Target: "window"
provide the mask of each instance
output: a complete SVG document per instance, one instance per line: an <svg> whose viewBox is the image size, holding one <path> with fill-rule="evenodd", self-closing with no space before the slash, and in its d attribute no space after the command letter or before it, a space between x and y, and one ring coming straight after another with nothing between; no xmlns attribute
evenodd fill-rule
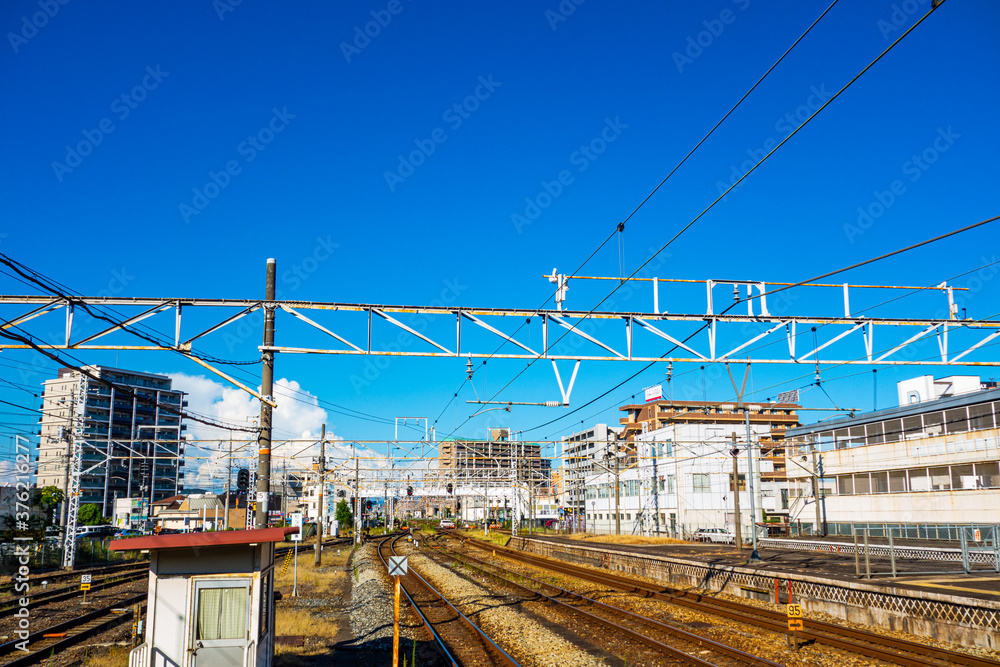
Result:
<svg viewBox="0 0 1000 667"><path fill-rule="evenodd" d="M837 449L842 449L848 447L848 429L839 429L834 431L834 438Z"/></svg>
<svg viewBox="0 0 1000 667"><path fill-rule="evenodd" d="M871 493L871 488L868 473L862 473L853 475L854 485L854 493L858 495L867 494Z"/></svg>
<svg viewBox="0 0 1000 667"><path fill-rule="evenodd" d="M271 606L274 599L270 596L269 592L273 571L269 571L261 580L260 599L260 608L261 612L260 627L260 637L266 635L270 627L270 618L272 611Z"/></svg>
<svg viewBox="0 0 1000 667"><path fill-rule="evenodd" d="M781 489L781 510L789 510L789 489Z"/></svg>
<svg viewBox="0 0 1000 667"><path fill-rule="evenodd" d="M907 484L906 471L904 470L889 471L889 493L903 493L907 491Z"/></svg>
<svg viewBox="0 0 1000 667"><path fill-rule="evenodd" d="M692 475L693 483L693 492L708 492L711 490L710 481L710 474L697 473Z"/></svg>
<svg viewBox="0 0 1000 667"><path fill-rule="evenodd" d="M853 495L853 481L850 475L837 477L838 485L838 495Z"/></svg>
<svg viewBox="0 0 1000 667"><path fill-rule="evenodd" d="M874 472L870 474L871 484L872 493L888 493L889 489L888 480L888 472Z"/></svg>
<svg viewBox="0 0 1000 667"><path fill-rule="evenodd" d="M944 423L944 415L942 412L926 413L924 416L925 431L928 436L942 435L944 432L943 421Z"/></svg>
<svg viewBox="0 0 1000 667"><path fill-rule="evenodd" d="M877 444L881 444L885 441L884 437L883 426L881 422L867 424L866 430L867 430L868 443L873 445Z"/></svg>
<svg viewBox="0 0 1000 667"><path fill-rule="evenodd" d="M922 419L921 416L915 416L911 417L906 417L902 420L903 422L904 437L908 440L922 437L923 431Z"/></svg>
<svg viewBox="0 0 1000 667"><path fill-rule="evenodd" d="M862 446L866 444L865 437L865 426L856 426L849 429L850 439L848 446L852 447Z"/></svg>
<svg viewBox="0 0 1000 667"><path fill-rule="evenodd" d="M247 593L245 587L203 588L198 591L197 639L202 640L237 639L245 635Z"/></svg>
<svg viewBox="0 0 1000 667"><path fill-rule="evenodd" d="M945 412L947 433L959 433L968 431L969 427L966 409L965 407L957 409L949 410Z"/></svg>
<svg viewBox="0 0 1000 667"><path fill-rule="evenodd" d="M969 407L969 420L970 430L983 430L993 428L994 424L993 413L993 404L988 403Z"/></svg>
<svg viewBox="0 0 1000 667"><path fill-rule="evenodd" d="M931 480L931 490L951 490L951 480L949 470L947 466L930 468L929 473Z"/></svg>
<svg viewBox="0 0 1000 667"><path fill-rule="evenodd" d="M675 493L675 479L674 475L667 475L667 492L673 494L671 493Z"/></svg>
<svg viewBox="0 0 1000 667"><path fill-rule="evenodd" d="M883 423L884 437L884 441L887 443L897 442L902 440L902 424L901 420L898 419L894 420L890 420Z"/></svg>
<svg viewBox="0 0 1000 667"><path fill-rule="evenodd" d="M951 480L952 488L956 490L967 489L977 489L977 480L974 473L972 464L967 465L961 465L951 466Z"/></svg>
<svg viewBox="0 0 1000 667"><path fill-rule="evenodd" d="M746 474L738 474L738 483L739 491L746 491ZM728 475L729 479L729 490L733 492L733 485L732 474Z"/></svg>
<svg viewBox="0 0 1000 667"><path fill-rule="evenodd" d="M928 477L927 470L923 468L918 468L909 470L909 488L911 492L922 492L931 490L930 483L930 478Z"/></svg>
<svg viewBox="0 0 1000 667"><path fill-rule="evenodd" d="M1000 488L1000 463L996 462L990 462L988 463L979 463L975 464L975 472L977 480L978 488Z"/></svg>

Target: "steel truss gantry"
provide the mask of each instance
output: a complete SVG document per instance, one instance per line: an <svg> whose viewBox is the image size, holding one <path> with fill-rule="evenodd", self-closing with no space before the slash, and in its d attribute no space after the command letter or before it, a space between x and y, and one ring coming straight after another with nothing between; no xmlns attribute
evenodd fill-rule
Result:
<svg viewBox="0 0 1000 667"><path fill-rule="evenodd" d="M43 343L36 336L33 345L54 350L161 350L178 352L262 400L273 404L273 399L262 395L195 355L193 344L221 331L258 310L283 314L332 342L329 347L307 347L293 344L303 328L281 326L283 345L258 346L260 352L339 355L593 361L669 361L699 363L813 364L824 350L836 343L840 358L823 358L823 364L893 366L1000 366L997 356L970 355L1000 336L1000 320L959 319L952 287L942 284L928 290L946 293L948 318L871 317L851 314L849 284L843 284L843 312L837 316L774 314L768 310L769 283L750 281L706 281L705 313L662 312L654 281L653 312L597 310L482 308L445 305L415 306L360 303L181 298L71 297L0 295L0 308L34 306L28 312L0 320L0 331L25 331L23 325L42 316L64 311L66 332L59 343ZM127 332L139 322L172 310L174 318L173 342L132 345L104 338L117 332ZM73 314L80 306L138 310L95 333L74 337ZM712 289L729 285L737 296L746 291L746 313L717 312ZM182 312L224 310L217 322L193 335L182 335ZM397 345L373 345L373 323L381 321L394 328L400 336L424 342L406 350ZM938 346L933 358L902 358L913 344L934 338ZM503 330L516 321L519 331L532 321L541 329L541 345ZM770 346L757 357L747 348L769 337L771 343L783 337L787 345ZM28 343L0 337L0 349L31 349ZM592 347L585 355L560 346L561 339ZM423 331L400 320L405 316L423 317ZM961 331L960 349L951 350L948 339ZM800 345L806 332L813 333L806 350ZM475 342L470 345L468 331L476 332ZM610 320L621 327L604 327ZM453 326L453 339L444 333Z"/></svg>

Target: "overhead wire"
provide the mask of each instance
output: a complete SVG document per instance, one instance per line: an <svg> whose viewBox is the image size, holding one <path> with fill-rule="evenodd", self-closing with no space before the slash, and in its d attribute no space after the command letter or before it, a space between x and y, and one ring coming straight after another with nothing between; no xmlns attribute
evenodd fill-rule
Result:
<svg viewBox="0 0 1000 667"><path fill-rule="evenodd" d="M620 222L606 239L570 274L565 277L567 281L577 275L582 269L617 233L621 242L624 226L715 132L736 110L764 80L814 28L839 1L834 0L742 96L725 114L668 173L626 217ZM453 394L434 422L435 425L464 387L471 379L471 374ZM494 356L506 343L502 343L479 366L472 370L472 374L485 365L486 361ZM545 299L541 306L535 309L536 314L561 287L557 285L555 291ZM622 266L624 261L624 250L620 243L619 253ZM514 337L527 323L522 323L510 337Z"/></svg>

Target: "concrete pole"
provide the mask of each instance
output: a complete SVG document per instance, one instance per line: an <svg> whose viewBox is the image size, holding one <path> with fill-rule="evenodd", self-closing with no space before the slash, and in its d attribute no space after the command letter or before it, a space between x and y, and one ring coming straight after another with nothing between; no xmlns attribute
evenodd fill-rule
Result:
<svg viewBox="0 0 1000 667"><path fill-rule="evenodd" d="M616 535L620 535L620 471L617 440L615 444L614 456L615 460L615 529Z"/></svg>
<svg viewBox="0 0 1000 667"><path fill-rule="evenodd" d="M317 514L318 518L317 539L314 549L314 563L317 567L321 565L322 551L322 542L325 532L325 506L324 497L325 475L325 424L323 424L321 430L320 452L318 476L319 487L318 492L318 509Z"/></svg>
<svg viewBox="0 0 1000 667"><path fill-rule="evenodd" d="M732 434L732 446L731 453L733 461L733 476L735 528L735 544L738 550L742 550L741 518L740 495L740 491L738 481L738 449L736 445L737 436L734 430Z"/></svg>
<svg viewBox="0 0 1000 667"><path fill-rule="evenodd" d="M261 400L260 429L258 439L259 448L256 490L259 496L266 500L257 503L254 524L257 529L267 528L267 501L270 491L271 440L272 430L272 409L267 400L272 400L273 388L274 352L268 349L263 352L262 385L261 395L265 400ZM275 300L276 272L276 260L270 257L267 261L265 297L265 324L263 342L264 348L273 348L275 329L275 310L270 304Z"/></svg>
<svg viewBox="0 0 1000 667"><path fill-rule="evenodd" d="M758 550L757 541L756 520L757 522L755 495L755 488L758 483L754 476L753 449L752 438L749 417L749 409L745 410L745 417L748 445L747 444L748 466L747 478L749 482L749 486L751 507L751 523L752 551L750 559L751 562L760 562L761 560Z"/></svg>
<svg viewBox="0 0 1000 667"><path fill-rule="evenodd" d="M231 491L231 480L232 458L232 431L230 431L229 446L229 451L227 459L228 463L227 468L227 479L226 496L224 518L224 530L228 530L230 526L229 517L229 506Z"/></svg>

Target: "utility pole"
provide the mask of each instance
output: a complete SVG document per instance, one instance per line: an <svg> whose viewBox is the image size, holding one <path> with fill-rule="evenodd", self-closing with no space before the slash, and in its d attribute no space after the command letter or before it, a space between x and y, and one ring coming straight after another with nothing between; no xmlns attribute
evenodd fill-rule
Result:
<svg viewBox="0 0 1000 667"><path fill-rule="evenodd" d="M822 491L821 479L823 474L822 461L822 456L818 456L815 447L812 452L813 466L813 493L815 504L815 527L814 532L820 531L821 535L825 537L827 532L825 522L823 519L823 508L820 503L825 503L825 498L821 497Z"/></svg>
<svg viewBox="0 0 1000 667"><path fill-rule="evenodd" d="M229 521L229 506L231 491L231 480L232 458L232 431L230 430L228 462L227 471L227 478L226 495L224 521L224 529L228 530L230 526Z"/></svg>
<svg viewBox="0 0 1000 667"><path fill-rule="evenodd" d="M618 445L616 439L614 452L615 464L615 517L616 535L620 535L620 481L619 477L620 473L618 451Z"/></svg>
<svg viewBox="0 0 1000 667"><path fill-rule="evenodd" d="M271 440L272 430L272 409L271 405L273 389L274 355L273 351L275 327L275 312L273 304L275 300L276 270L276 260L270 257L267 261L265 297L265 322L263 343L262 394L260 420L260 429L258 441L259 449L256 487L258 498L264 498L257 502L254 526L259 529L267 527L268 512L267 501L270 491Z"/></svg>
<svg viewBox="0 0 1000 667"><path fill-rule="evenodd" d="M757 543L755 490L756 490L757 482L754 477L753 447L749 416L749 409L745 407L745 413L746 427L748 443L747 447L748 463L748 469L747 478L749 485L751 508L751 522L752 552L750 558L750 562L761 562L762 560L759 554Z"/></svg>
<svg viewBox="0 0 1000 667"><path fill-rule="evenodd" d="M325 505L324 498L325 476L325 423L321 428L320 454L319 459L318 480L319 484L318 495L318 509L317 514L318 518L317 535L317 540L314 549L314 564L320 567L322 556L322 542L325 532Z"/></svg>
<svg viewBox="0 0 1000 667"><path fill-rule="evenodd" d="M735 542L737 549L741 551L743 546L741 530L741 520L742 518L740 504L740 490L738 481L738 449L736 444L737 438L735 430L732 434L732 447L730 451L733 461L733 485L735 524Z"/></svg>
<svg viewBox="0 0 1000 667"><path fill-rule="evenodd" d="M361 532L360 528L361 524L361 516L359 474L359 460L355 454L356 471L355 472L355 527L355 544L361 544Z"/></svg>

